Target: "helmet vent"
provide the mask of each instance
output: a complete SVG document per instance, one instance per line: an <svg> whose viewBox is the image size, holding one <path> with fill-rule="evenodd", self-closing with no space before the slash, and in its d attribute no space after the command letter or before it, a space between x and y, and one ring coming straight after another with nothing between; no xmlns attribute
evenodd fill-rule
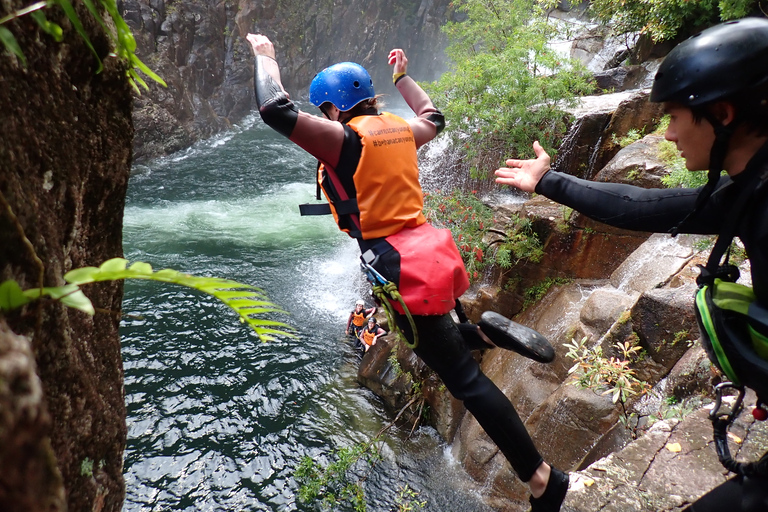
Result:
<svg viewBox="0 0 768 512"><path fill-rule="evenodd" d="M353 85L355 88L359 88L360 87L360 83L359 81L355 81L354 80Z"/></svg>

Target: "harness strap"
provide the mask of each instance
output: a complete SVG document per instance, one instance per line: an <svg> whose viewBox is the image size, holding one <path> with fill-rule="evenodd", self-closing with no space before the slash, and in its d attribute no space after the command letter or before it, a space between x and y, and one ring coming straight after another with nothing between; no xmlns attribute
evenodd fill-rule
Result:
<svg viewBox="0 0 768 512"><path fill-rule="evenodd" d="M329 203L316 204L307 203L299 205L301 215L326 215L332 213ZM335 208L338 215L355 215L359 214L357 199L355 198L345 200L334 203Z"/></svg>
<svg viewBox="0 0 768 512"><path fill-rule="evenodd" d="M765 143L757 152L743 172L744 186L736 201L731 214L719 234L705 267L699 267L703 270L696 281L699 286L713 282L715 277L721 277L718 272L723 256L729 253L729 248L744 214L760 195L756 193L764 174L760 162L766 161L764 157L768 157L768 143ZM733 270L725 268L725 272L733 273ZM724 264L727 268L728 256ZM725 278L731 277L726 274ZM735 277L738 278L738 272Z"/></svg>

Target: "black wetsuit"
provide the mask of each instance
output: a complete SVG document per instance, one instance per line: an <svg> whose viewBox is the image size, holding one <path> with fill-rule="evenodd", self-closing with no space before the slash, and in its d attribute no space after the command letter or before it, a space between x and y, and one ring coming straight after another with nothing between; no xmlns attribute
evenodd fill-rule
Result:
<svg viewBox="0 0 768 512"><path fill-rule="evenodd" d="M627 229L654 232L668 232L680 223L693 208L700 189L645 189L628 185L585 181L566 174L551 171L544 175L536 187L536 192L606 224ZM756 192L756 199L745 214L737 229L737 235L743 243L750 261L753 287L759 302L768 306L768 159L761 150L748 165L758 167L763 176ZM718 486L687 508L685 512L721 512L728 509L737 512L768 511L768 478L744 478L737 476ZM745 184L746 171L732 178L721 177L715 192L699 211L680 227L680 233L705 234L719 234Z"/></svg>

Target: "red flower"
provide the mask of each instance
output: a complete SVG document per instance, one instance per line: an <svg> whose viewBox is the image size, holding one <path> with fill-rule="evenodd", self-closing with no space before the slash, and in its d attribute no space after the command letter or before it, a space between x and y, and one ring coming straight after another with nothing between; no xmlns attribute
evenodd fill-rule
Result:
<svg viewBox="0 0 768 512"><path fill-rule="evenodd" d="M475 248L474 253L475 251L475 257L478 262L481 262L483 257L483 251L479 248Z"/></svg>

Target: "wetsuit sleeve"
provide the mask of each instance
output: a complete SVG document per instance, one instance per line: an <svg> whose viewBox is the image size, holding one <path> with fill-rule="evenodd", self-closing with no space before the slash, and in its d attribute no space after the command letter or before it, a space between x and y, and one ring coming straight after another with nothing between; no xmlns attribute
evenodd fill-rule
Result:
<svg viewBox="0 0 768 512"><path fill-rule="evenodd" d="M564 173L548 171L537 184L535 191L554 201L572 208L593 219L620 228L652 232L668 232L680 222L694 207L695 201L700 189L647 189L630 185L588 181ZM680 231L685 233L706 234L717 234L726 213L723 209L723 202L716 192L695 218L690 219Z"/></svg>
<svg viewBox="0 0 768 512"><path fill-rule="evenodd" d="M262 121L286 137L290 137L297 120L299 111L284 91L280 82L279 68L275 60L266 56L260 55L256 57L254 82L256 101Z"/></svg>
<svg viewBox="0 0 768 512"><path fill-rule="evenodd" d="M431 100L424 90L410 77L406 75L397 80L396 86L401 95L417 117L408 121L412 129L417 146L418 147L430 141L440 133L445 126L444 116L439 110L435 108Z"/></svg>
<svg viewBox="0 0 768 512"><path fill-rule="evenodd" d="M284 90L280 81L279 67L276 61L268 56L256 56L255 73L255 87L256 101L262 121L301 147L318 160L334 168L338 163L344 139L344 129L342 124L300 111L290 99Z"/></svg>

